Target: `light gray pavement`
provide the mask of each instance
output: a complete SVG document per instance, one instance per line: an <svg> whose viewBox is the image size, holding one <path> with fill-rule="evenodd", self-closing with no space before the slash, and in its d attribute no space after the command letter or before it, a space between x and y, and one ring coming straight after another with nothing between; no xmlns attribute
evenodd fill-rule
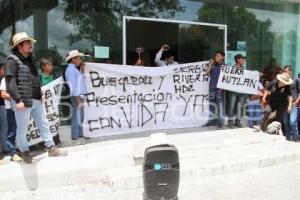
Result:
<svg viewBox="0 0 300 200"><path fill-rule="evenodd" d="M197 182L181 183L179 196L181 200L242 200L299 200L300 194L300 161L296 162L291 162L270 167L254 169L245 171L210 177L199 178ZM92 183L94 184L77 185L73 185L49 188L35 191L19 191L7 192L1 193L1 199L16 200L26 200L30 199L37 200L55 200L59 199L66 200L89 200L94 199L117 200L142 200L142 189L113 192L110 186L103 183Z"/></svg>
<svg viewBox="0 0 300 200"><path fill-rule="evenodd" d="M203 199L207 200L214 199L226 200L237 199L287 199L296 200L300 199L300 143L288 142L281 136L268 135L245 128L243 129L225 130L177 134L169 135L170 140L175 143L179 150L181 165L181 176L180 199ZM69 156L62 158L47 158L46 154L39 155L33 165L21 165L11 163L0 165L0 199L67 199L128 199L132 200L141 199L142 187L142 179L141 162L143 154L143 147L148 139L147 137L107 141L98 141L82 146L68 147Z"/></svg>

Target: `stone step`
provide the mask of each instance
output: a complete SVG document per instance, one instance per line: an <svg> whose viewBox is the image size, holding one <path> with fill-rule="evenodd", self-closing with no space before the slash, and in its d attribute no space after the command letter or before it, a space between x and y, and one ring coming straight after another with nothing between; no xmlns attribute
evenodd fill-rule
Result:
<svg viewBox="0 0 300 200"><path fill-rule="evenodd" d="M298 185L300 185L300 162L298 161L274 166L244 171L217 176L200 178L195 181L183 182L180 183L179 192L179 200L197 200L201 199L210 200L225 200L223 199L238 200L242 199L245 200L280 200L284 199L293 200L299 200L300 192ZM59 187L46 188L35 191L9 191L1 193L1 199L10 200L62 200L78 200L76 199L85 200L97 199L114 200L141 200L142 198L143 189L141 188L132 190L116 191L112 191L110 186L106 183L93 183L89 184L66 185ZM292 170L285 170L287 169L294 169Z"/></svg>
<svg viewBox="0 0 300 200"><path fill-rule="evenodd" d="M148 138L134 138L129 139L110 141L103 141L80 146L66 148L69 152L68 157L58 158L47 158L46 153L36 157L36 161L30 165L9 164L0 166L0 192L17 191L37 190L56 187L61 187L67 185L71 186L89 184L108 185L112 191L118 191L133 190L142 188L142 166L135 162L133 158L139 159L136 152L143 152L143 147ZM174 142L178 148L181 162L181 182L187 182L194 181L202 177L207 177L264 167L277 165L283 163L300 160L300 143L286 142L282 136L272 136L258 133L254 133L248 129L235 129L228 131L217 131L179 134L168 136Z"/></svg>

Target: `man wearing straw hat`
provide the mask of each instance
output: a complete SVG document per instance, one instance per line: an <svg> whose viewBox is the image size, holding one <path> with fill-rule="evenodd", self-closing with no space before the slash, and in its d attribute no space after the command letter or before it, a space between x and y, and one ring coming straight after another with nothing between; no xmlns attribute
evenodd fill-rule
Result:
<svg viewBox="0 0 300 200"><path fill-rule="evenodd" d="M292 110L289 117L290 129L290 139L296 141L298 141L298 116L299 98L299 91L300 93L299 85L300 83L298 78L294 79L293 78L293 70L291 66L289 65L288 65L284 67L284 72L288 74L291 79L293 79L293 83L291 85L292 96L293 102Z"/></svg>
<svg viewBox="0 0 300 200"><path fill-rule="evenodd" d="M46 117L43 113L42 102L42 97L41 86L39 81L38 72L33 62L32 54L33 52L33 43L37 41L30 37L25 32L15 33L12 39L12 54L7 57L5 68L5 74L7 89L7 91L12 98L12 106L15 112L17 127L16 141L22 157L25 163L32 163L33 158L29 151L29 146L26 135L30 121L30 117L32 117L37 125L40 133L48 150L48 157L65 156L67 153L55 147Z"/></svg>
<svg viewBox="0 0 300 200"><path fill-rule="evenodd" d="M72 110L71 125L71 134L74 144L80 145L84 145L86 142L84 137L83 139L83 129L82 125L84 117L84 109L83 105L84 99L84 95L86 94L86 90L84 80L85 76L84 75L84 69L83 71L84 64L81 59L85 55L77 50L71 50L67 55L65 61L69 63L65 73L66 80L70 89L71 99Z"/></svg>
<svg viewBox="0 0 300 200"><path fill-rule="evenodd" d="M293 101L292 96L291 85L293 81L287 73L277 74L277 79L270 83L266 88L267 90L264 94L263 98L262 103L266 105L267 103L267 96L269 99L269 105L271 109L272 112L276 111L276 115L275 120L281 123L283 128L283 132L286 137L287 140L291 140L290 137L289 116L288 117L289 114L292 110L292 105Z"/></svg>

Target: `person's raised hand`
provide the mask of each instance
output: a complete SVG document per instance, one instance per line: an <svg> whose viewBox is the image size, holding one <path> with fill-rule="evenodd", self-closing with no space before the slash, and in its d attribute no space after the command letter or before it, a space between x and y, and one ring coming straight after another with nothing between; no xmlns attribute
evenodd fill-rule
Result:
<svg viewBox="0 0 300 200"><path fill-rule="evenodd" d="M168 45L164 44L163 46L162 44L160 51L162 51L162 52L167 50Z"/></svg>
<svg viewBox="0 0 300 200"><path fill-rule="evenodd" d="M138 59L136 63L136 65L140 66L142 64L142 60L140 59Z"/></svg>

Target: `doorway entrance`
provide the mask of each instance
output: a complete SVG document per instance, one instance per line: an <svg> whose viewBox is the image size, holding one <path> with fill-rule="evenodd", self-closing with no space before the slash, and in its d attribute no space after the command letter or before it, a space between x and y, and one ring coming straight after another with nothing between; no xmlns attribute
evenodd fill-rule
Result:
<svg viewBox="0 0 300 200"><path fill-rule="evenodd" d="M145 64L143 65L151 67L155 66L154 57L162 45L166 44L170 46L170 50L175 55L175 59L180 63L187 63L207 60L213 57L217 50L223 50L225 53L227 49L227 25L187 21L171 20L151 18L124 16L123 19L123 65L133 65L138 58L138 54L137 51L142 50L141 56L142 56Z"/></svg>

